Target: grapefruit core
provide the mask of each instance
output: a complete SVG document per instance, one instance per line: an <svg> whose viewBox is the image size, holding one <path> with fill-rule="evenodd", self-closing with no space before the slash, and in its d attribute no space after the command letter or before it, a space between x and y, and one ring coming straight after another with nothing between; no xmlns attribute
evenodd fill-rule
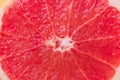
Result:
<svg viewBox="0 0 120 80"><path fill-rule="evenodd" d="M119 70L120 58L120 13L119 6L115 7L111 4L116 4L115 2L106 0L12 0L10 6L4 9L1 21L0 38L0 65L1 63L0 71L3 76L4 74L6 78L1 77L1 79L6 80L110 80L115 79L115 75L119 74L118 68Z"/></svg>
<svg viewBox="0 0 120 80"><path fill-rule="evenodd" d="M60 53L64 53L66 51L70 51L71 48L73 48L74 43L71 39L71 38L67 36L63 38L59 38L57 36L56 39L46 40L45 42L46 46L51 47L55 53L56 50L57 51L62 52Z"/></svg>

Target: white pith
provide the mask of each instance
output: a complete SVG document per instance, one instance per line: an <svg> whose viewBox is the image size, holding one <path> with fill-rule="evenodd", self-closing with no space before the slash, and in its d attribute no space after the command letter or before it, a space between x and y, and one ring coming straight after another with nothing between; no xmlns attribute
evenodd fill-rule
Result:
<svg viewBox="0 0 120 80"><path fill-rule="evenodd" d="M0 66L0 80L9 80L8 76L6 75L1 66L1 63Z"/></svg>
<svg viewBox="0 0 120 80"><path fill-rule="evenodd" d="M0 29L1 31L2 21L3 11L0 7Z"/></svg>
<svg viewBox="0 0 120 80"><path fill-rule="evenodd" d="M120 65L116 70L115 74L113 78L110 80L120 80Z"/></svg>
<svg viewBox="0 0 120 80"><path fill-rule="evenodd" d="M120 0L109 0L109 5L114 7L117 8L120 12Z"/></svg>
<svg viewBox="0 0 120 80"><path fill-rule="evenodd" d="M109 5L113 7L114 7L120 11L120 0L109 0ZM117 68L115 73L112 79L110 80L120 80L120 64L118 68Z"/></svg>
<svg viewBox="0 0 120 80"><path fill-rule="evenodd" d="M70 51L71 48L73 48L74 43L70 37L67 36L63 38L58 38L58 37L54 39L46 40L45 44L47 44L45 45L53 49L53 51L60 51L62 53L66 51Z"/></svg>

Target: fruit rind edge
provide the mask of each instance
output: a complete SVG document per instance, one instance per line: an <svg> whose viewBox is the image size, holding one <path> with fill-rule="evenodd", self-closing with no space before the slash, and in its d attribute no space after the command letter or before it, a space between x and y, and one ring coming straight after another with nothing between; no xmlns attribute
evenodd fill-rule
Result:
<svg viewBox="0 0 120 80"><path fill-rule="evenodd" d="M5 0L3 4L0 8L0 31L2 27L2 18L4 14L4 12L8 9L11 4L12 6L12 3L16 0L6 0L6 2Z"/></svg>

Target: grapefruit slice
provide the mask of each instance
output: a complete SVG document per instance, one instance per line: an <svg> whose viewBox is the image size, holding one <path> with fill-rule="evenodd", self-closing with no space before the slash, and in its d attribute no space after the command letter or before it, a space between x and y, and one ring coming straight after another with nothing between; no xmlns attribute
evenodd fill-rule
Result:
<svg viewBox="0 0 120 80"><path fill-rule="evenodd" d="M0 33L0 58L1 68L6 76L8 76L8 80L110 80L114 77L120 63L120 11L116 8L110 5L107 0L72 0L34 0L13 0L12 3L5 11L2 18L2 23Z"/></svg>

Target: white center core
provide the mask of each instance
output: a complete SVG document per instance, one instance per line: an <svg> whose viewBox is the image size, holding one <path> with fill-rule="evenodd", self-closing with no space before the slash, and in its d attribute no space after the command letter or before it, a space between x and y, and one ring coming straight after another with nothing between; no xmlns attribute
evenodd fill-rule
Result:
<svg viewBox="0 0 120 80"><path fill-rule="evenodd" d="M70 51L71 48L73 48L74 43L72 39L70 37L66 37L64 38L59 38L48 40L46 41L46 45L51 48L54 50L52 51L60 51L62 53L66 51Z"/></svg>

